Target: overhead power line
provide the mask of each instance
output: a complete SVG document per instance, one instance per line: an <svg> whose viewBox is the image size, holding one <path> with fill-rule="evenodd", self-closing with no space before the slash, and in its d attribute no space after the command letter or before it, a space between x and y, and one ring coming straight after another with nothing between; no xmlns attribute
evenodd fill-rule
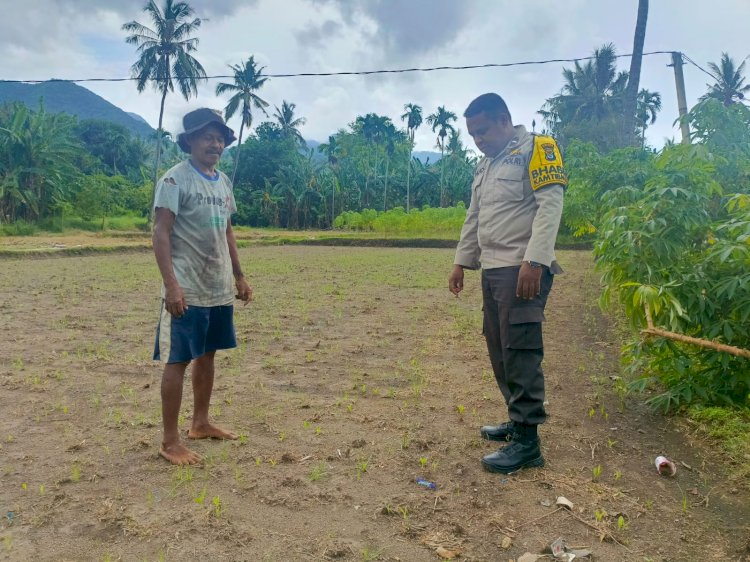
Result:
<svg viewBox="0 0 750 562"><path fill-rule="evenodd" d="M269 78L327 77L342 76L362 76L382 74L392 74L422 72L430 72L448 70L465 70L491 68L504 68L517 66L550 64L555 63L572 63L596 59L595 55L587 57L526 61L507 63L493 63L474 65L452 66L421 67L397 69L385 69L362 71L321 72L283 73L279 74L269 74L263 75ZM36 84L52 81L73 82L116 82L137 81L133 76L126 78L91 78L69 79L25 80L0 80L0 82ZM198 79L232 79L235 75L213 75L204 77L192 76L172 76L171 80L177 80L189 78ZM642 54L645 56L661 54L671 54L673 51L653 51ZM616 58L631 57L633 53L616 55ZM153 82L158 80L148 79Z"/></svg>
<svg viewBox="0 0 750 562"><path fill-rule="evenodd" d="M681 52L683 59L697 68L709 76L713 79L718 81L719 79L718 77L703 68L695 62L689 57L685 54Z"/></svg>

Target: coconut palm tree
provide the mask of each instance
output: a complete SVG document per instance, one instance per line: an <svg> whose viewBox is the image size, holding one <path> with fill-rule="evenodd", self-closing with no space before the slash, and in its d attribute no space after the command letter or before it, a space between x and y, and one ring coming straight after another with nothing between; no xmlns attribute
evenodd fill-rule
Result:
<svg viewBox="0 0 750 562"><path fill-rule="evenodd" d="M189 19L195 14L192 8L186 1L164 0L163 8L159 8L154 0L149 0L142 10L151 18L153 29L133 20L125 24L121 28L130 34L125 39L128 44L137 46L138 59L131 67L132 76L136 79L138 93L143 92L150 82L162 94L161 98L158 131L162 130L165 101L168 92L174 92L175 85L186 100L197 93L197 81L206 78L206 73L203 67L191 54L197 50L198 39L192 36L198 29L202 23L200 18ZM154 173L154 186L158 178L162 139L160 134L157 138L156 159Z"/></svg>
<svg viewBox="0 0 750 562"><path fill-rule="evenodd" d="M632 145L635 141L635 123L638 103L640 75L648 14L649 0L639 0L636 26L634 36L634 43L631 60L630 70L628 74L628 81L623 98L623 118L622 123L623 145Z"/></svg>
<svg viewBox="0 0 750 562"><path fill-rule="evenodd" d="M711 98L720 100L726 107L737 103L741 103L745 98L745 94L750 91L750 84L745 85L745 79L743 73L746 64L744 60L738 67L732 58L724 51L718 64L709 61L708 66L717 82L713 84L707 84L709 90L705 95L701 97L701 100Z"/></svg>
<svg viewBox="0 0 750 562"><path fill-rule="evenodd" d="M234 74L234 83L228 83L221 82L216 87L216 96L228 93L233 94L225 108L225 117L228 121L239 109L241 113L241 122L232 177L232 182L234 182L239 161L242 143L243 130L246 125L249 129L252 125L252 106L260 110L267 116L266 108L269 104L255 93L263 86L267 79L262 73L265 67L258 68L252 55L243 65L228 65Z"/></svg>
<svg viewBox="0 0 750 562"><path fill-rule="evenodd" d="M369 178L376 172L378 165L376 147L385 143L392 134L395 134L395 128L390 118L373 113L369 113L364 116L358 116L355 120L351 127L354 133L360 135L372 148L367 155L367 172L365 178L364 194L366 199L369 200L370 191L369 188ZM376 153L376 158L375 165L371 167L370 156L372 152Z"/></svg>
<svg viewBox="0 0 750 562"><path fill-rule="evenodd" d="M576 62L573 69L563 69L564 84L559 94L547 100L543 107L539 112L545 119L545 129L565 143L568 137L594 141L600 145L612 148L620 146L620 132L624 93L628 80L628 72L618 72L616 68L616 54L613 44L607 44L596 50L592 59L583 64Z"/></svg>
<svg viewBox="0 0 750 562"><path fill-rule="evenodd" d="M327 159L328 164L333 173L333 179L331 191L332 192L331 211L331 225L332 227L335 217L335 196L339 181L337 175L338 164L339 144L335 135L330 135L328 139L328 143L321 143L317 149L320 153L325 154Z"/></svg>
<svg viewBox="0 0 750 562"><path fill-rule="evenodd" d="M656 92L652 92L646 89L641 89L638 96L636 114L636 123L641 135L642 147L645 147L645 131L648 126L654 123L657 117L657 113L661 110L662 105L660 93Z"/></svg>
<svg viewBox="0 0 750 562"><path fill-rule="evenodd" d="M439 106L436 112L427 117L427 122L431 127L433 132L437 132L437 145L440 149L441 153L441 166L440 189L440 205L443 206L444 192L444 187L443 183L444 175L444 165L445 139L449 133L456 130L450 123L457 121L456 113L446 110L444 106Z"/></svg>
<svg viewBox="0 0 750 562"><path fill-rule="evenodd" d="M298 128L306 123L305 117L296 118L294 114L296 104L283 101L281 108L275 106L276 112L273 114L276 119L284 137L292 139L301 146L305 146L305 141Z"/></svg>
<svg viewBox="0 0 750 562"><path fill-rule="evenodd" d="M418 105L412 103L404 104L405 113L401 115L401 119L407 121L407 132L410 143L409 158L407 173L406 213L410 211L410 193L411 165L415 133L416 129L420 127L423 121L422 114L422 108Z"/></svg>
<svg viewBox="0 0 750 562"><path fill-rule="evenodd" d="M627 72L616 73L616 54L613 44L607 44L594 51L594 58L583 65L576 61L573 69L563 69L564 84L560 94L547 100L545 106L547 110L539 112L546 118L548 127L553 130L574 120L602 119L612 114L616 105L621 106L622 97L628 78Z"/></svg>

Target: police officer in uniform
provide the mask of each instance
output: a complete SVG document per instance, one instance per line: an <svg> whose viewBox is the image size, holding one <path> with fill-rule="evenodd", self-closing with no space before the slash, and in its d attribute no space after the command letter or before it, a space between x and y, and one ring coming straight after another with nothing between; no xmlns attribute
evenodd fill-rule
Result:
<svg viewBox="0 0 750 562"><path fill-rule="evenodd" d="M544 466L537 429L545 421L542 325L545 307L555 274L563 272L555 260L554 247L562 211L564 190L567 182L559 150L553 138L529 133L522 125L514 126L507 105L498 94L486 93L471 101L464 114L468 132L484 156L478 164L472 184L472 195L448 283L450 291L457 296L463 288L464 269L481 269L485 339L496 380L507 405L509 420L497 425L484 426L479 430L484 439L510 443L481 459L484 468L492 472L511 473L524 468Z"/></svg>

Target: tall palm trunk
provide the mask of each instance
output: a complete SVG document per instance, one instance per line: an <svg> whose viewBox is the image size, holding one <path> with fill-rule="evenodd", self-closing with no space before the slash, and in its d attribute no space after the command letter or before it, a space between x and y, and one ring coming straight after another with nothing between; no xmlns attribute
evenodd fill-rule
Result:
<svg viewBox="0 0 750 562"><path fill-rule="evenodd" d="M385 181L384 190L384 201L383 210L386 211L387 209L387 193L389 177L389 168L390 158L386 157Z"/></svg>
<svg viewBox="0 0 750 562"><path fill-rule="evenodd" d="M648 0L639 0L637 20L635 29L633 50L627 86L624 94L622 132L624 146L630 146L635 145L637 141L635 133L635 117L643 52L648 14Z"/></svg>
<svg viewBox="0 0 750 562"><path fill-rule="evenodd" d="M163 123L163 119L165 100L168 90L166 82L165 82L161 99L159 120L157 132L157 141L154 174L153 187L151 201L151 206L149 212L148 226L150 227L153 223L154 215L154 209L156 190L156 186L158 181L159 169L161 161L161 152L163 131L162 127ZM167 57L167 66L169 61Z"/></svg>
<svg viewBox="0 0 750 562"><path fill-rule="evenodd" d="M337 180L334 176L334 180L332 188L332 197L331 218L331 227L332 229L334 225L335 215L335 193L337 184Z"/></svg>
<svg viewBox="0 0 750 562"><path fill-rule="evenodd" d="M441 162L440 185L440 207L444 207L444 183L443 185L444 177L444 148L441 144Z"/></svg>
<svg viewBox="0 0 750 562"><path fill-rule="evenodd" d="M241 124L238 137L238 142L234 164L231 180L233 186L234 184L240 156L244 124L244 117L241 121Z"/></svg>
<svg viewBox="0 0 750 562"><path fill-rule="evenodd" d="M410 207L410 180L412 160L412 152L410 149L407 171L407 179L406 202L406 212L409 213Z"/></svg>

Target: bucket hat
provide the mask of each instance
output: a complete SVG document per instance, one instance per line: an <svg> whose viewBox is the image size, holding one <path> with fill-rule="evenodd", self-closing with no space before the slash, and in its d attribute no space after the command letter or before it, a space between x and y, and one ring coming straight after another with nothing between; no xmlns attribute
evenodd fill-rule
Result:
<svg viewBox="0 0 750 562"><path fill-rule="evenodd" d="M183 118L183 132L177 135L177 142L182 151L189 154L191 152L189 144L187 142L187 136L198 131L211 124L217 124L224 134L225 146L228 146L236 140L233 130L227 126L220 111L207 108L200 108L187 113Z"/></svg>

